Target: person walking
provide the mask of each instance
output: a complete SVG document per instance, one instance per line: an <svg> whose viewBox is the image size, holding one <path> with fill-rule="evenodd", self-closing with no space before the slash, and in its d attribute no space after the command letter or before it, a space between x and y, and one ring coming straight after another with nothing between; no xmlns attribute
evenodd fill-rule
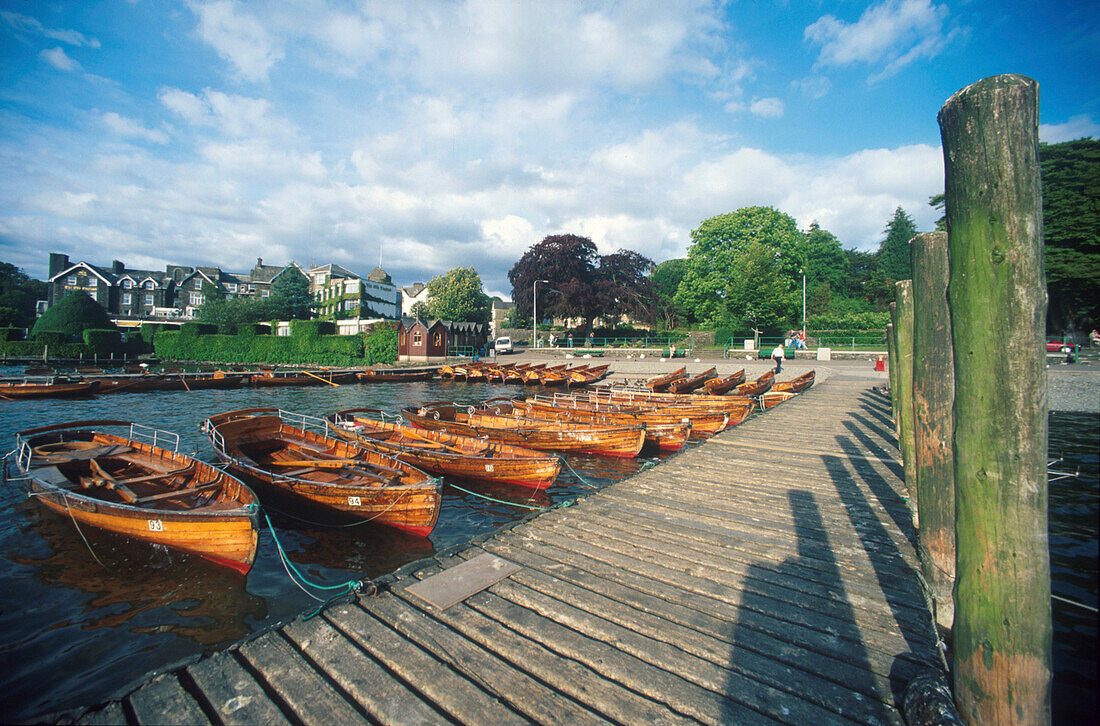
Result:
<svg viewBox="0 0 1100 726"><path fill-rule="evenodd" d="M784 348L781 342L772 352L772 357L775 363L774 373L780 374L784 357Z"/></svg>

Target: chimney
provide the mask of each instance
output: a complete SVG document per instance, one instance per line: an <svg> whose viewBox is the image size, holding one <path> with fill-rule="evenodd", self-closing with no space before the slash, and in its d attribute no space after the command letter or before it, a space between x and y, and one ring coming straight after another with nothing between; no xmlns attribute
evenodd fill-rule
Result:
<svg viewBox="0 0 1100 726"><path fill-rule="evenodd" d="M57 274L66 269L71 265L67 254L55 253L50 253L49 258L49 277L52 277Z"/></svg>
<svg viewBox="0 0 1100 726"><path fill-rule="evenodd" d="M115 274L120 274L125 271L125 266L123 262L116 260L112 260L112 272Z"/></svg>

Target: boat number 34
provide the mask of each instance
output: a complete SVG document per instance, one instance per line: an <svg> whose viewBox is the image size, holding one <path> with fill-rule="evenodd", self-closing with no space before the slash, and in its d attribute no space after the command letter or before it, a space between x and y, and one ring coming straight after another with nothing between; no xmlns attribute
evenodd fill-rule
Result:
<svg viewBox="0 0 1100 726"><path fill-rule="evenodd" d="M357 496L348 496L348 506L361 506L361 498Z"/></svg>
<svg viewBox="0 0 1100 726"><path fill-rule="evenodd" d="M163 524L161 520L157 519L151 519L147 520L149 531L154 532L160 532L164 530Z"/></svg>

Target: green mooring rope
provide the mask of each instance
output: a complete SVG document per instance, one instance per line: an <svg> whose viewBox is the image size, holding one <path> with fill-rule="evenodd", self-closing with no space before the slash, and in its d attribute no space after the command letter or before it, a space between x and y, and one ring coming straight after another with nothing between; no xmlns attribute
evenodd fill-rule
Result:
<svg viewBox="0 0 1100 726"><path fill-rule="evenodd" d="M458 490L473 496L506 505L521 507L533 510L542 511L546 511L550 508L539 506L529 505L498 499L472 491L448 482L447 486L451 487Z"/></svg>
<svg viewBox="0 0 1100 726"><path fill-rule="evenodd" d="M316 590L329 591L339 591L332 599L357 591L363 585L362 581L350 580L338 585L330 586L322 585L312 582L301 573L289 559L277 535L276 530L266 512L264 512L264 518L267 523L274 542L278 550L280 558L292 582L310 597L323 603L322 608L329 603L307 591L303 584Z"/></svg>

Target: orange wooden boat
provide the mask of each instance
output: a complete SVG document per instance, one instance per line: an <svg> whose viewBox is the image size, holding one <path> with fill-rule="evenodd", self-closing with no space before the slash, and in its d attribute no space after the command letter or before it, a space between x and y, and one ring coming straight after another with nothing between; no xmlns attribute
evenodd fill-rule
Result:
<svg viewBox="0 0 1100 726"><path fill-rule="evenodd" d="M94 391L94 383L89 381L73 381L63 378L51 379L46 380L18 379L0 381L0 399L27 399L67 397L73 397L89 395Z"/></svg>
<svg viewBox="0 0 1100 726"><path fill-rule="evenodd" d="M552 485L562 468L559 456L484 438L475 438L445 431L435 431L403 425L399 421L386 421L386 415L377 409L359 408L342 411L325 418L334 424L333 433L350 436L360 447L374 448L431 473L519 485L535 489L545 489Z"/></svg>
<svg viewBox="0 0 1100 726"><path fill-rule="evenodd" d="M798 393L807 389L813 385L815 378L815 371L812 370L789 381L783 381L774 383L772 390L776 392L783 392Z"/></svg>
<svg viewBox="0 0 1100 726"><path fill-rule="evenodd" d="M522 377L524 385L537 385L542 384L547 377L567 368L569 364L562 364L554 366L544 366L540 368L533 367L525 370Z"/></svg>
<svg viewBox="0 0 1100 726"><path fill-rule="evenodd" d="M774 384L774 371L768 371L750 383L744 383L737 387L737 395L744 396L758 396L770 390Z"/></svg>
<svg viewBox="0 0 1100 726"><path fill-rule="evenodd" d="M669 392L676 394L686 394L704 386L706 382L716 377L716 368L713 367L692 377L679 379L671 382L669 386Z"/></svg>
<svg viewBox="0 0 1100 726"><path fill-rule="evenodd" d="M651 426L672 425L690 421L691 425L690 438L694 440L704 439L722 431L729 425L730 413L724 412L677 409L670 412L652 408L629 410L615 404L580 402L564 402L556 403L537 397L533 399L509 401L515 408L527 411L527 415L534 417L536 411L559 409L569 411L573 416L572 420L582 422L598 420L602 423L617 423L621 425L635 423L645 425L647 429Z"/></svg>
<svg viewBox="0 0 1100 726"><path fill-rule="evenodd" d="M686 378L686 367L683 367L671 373L651 378L646 381L646 387L653 391L657 392L667 390L671 383L682 378Z"/></svg>
<svg viewBox="0 0 1100 726"><path fill-rule="evenodd" d="M516 365L513 369L505 371L505 382L510 383L523 383L525 372L532 370L540 370L545 368L547 364L531 364L524 363Z"/></svg>
<svg viewBox="0 0 1100 726"><path fill-rule="evenodd" d="M764 393L759 397L761 409L768 409L773 407L792 398L798 394L788 391L773 391Z"/></svg>
<svg viewBox="0 0 1100 726"><path fill-rule="evenodd" d="M575 393L567 397L575 400L619 406L627 409L682 413L727 412L736 417L742 409L750 411L755 407L755 402L751 397L737 396L725 396L719 397L652 393L647 391L642 393L624 392L609 393L605 390Z"/></svg>
<svg viewBox="0 0 1100 726"><path fill-rule="evenodd" d="M332 435L325 421L315 417L290 413L272 408L253 408L218 414L207 419L202 425L220 459L226 462L230 471L270 493L311 507L332 516L384 525L422 536L430 534L437 520L441 501L441 481L396 458L361 448Z"/></svg>
<svg viewBox="0 0 1100 726"><path fill-rule="evenodd" d="M742 369L732 374L721 378L713 378L705 382L704 386L708 394L713 395L722 395L735 388L745 382L746 377L745 370Z"/></svg>
<svg viewBox="0 0 1100 726"><path fill-rule="evenodd" d="M541 421L518 416L503 415L440 401L420 407L409 407L402 410L402 415L416 427L434 430L445 430L469 436L485 438L543 451L581 452L622 457L635 457L644 445L645 429L640 425L584 426L562 422Z"/></svg>
<svg viewBox="0 0 1100 726"><path fill-rule="evenodd" d="M526 401L505 401L501 399L489 405L488 410L503 413L511 412L537 420L566 422L575 424L617 426L640 423L637 419L630 419L619 416L614 412L590 411L539 405ZM685 417L678 420L641 422L645 429L645 444L663 451L674 451L683 448L691 438L692 424L690 418Z"/></svg>
<svg viewBox="0 0 1100 726"><path fill-rule="evenodd" d="M568 385L570 388L586 386L597 382L604 379L608 375L609 367L609 363L584 370L572 370L569 375Z"/></svg>
<svg viewBox="0 0 1100 726"><path fill-rule="evenodd" d="M355 373L357 380L361 383L411 382L429 380L434 377L434 370L416 371L403 371L399 369L369 369Z"/></svg>
<svg viewBox="0 0 1100 726"><path fill-rule="evenodd" d="M258 502L252 491L236 478L218 468L178 452L178 435L123 421L98 420L58 424L26 430L17 435L18 466L27 475L31 493L44 507L72 520L77 527L92 527L187 552L246 574L254 561L258 539ZM108 433L103 428L127 427L124 435Z"/></svg>

